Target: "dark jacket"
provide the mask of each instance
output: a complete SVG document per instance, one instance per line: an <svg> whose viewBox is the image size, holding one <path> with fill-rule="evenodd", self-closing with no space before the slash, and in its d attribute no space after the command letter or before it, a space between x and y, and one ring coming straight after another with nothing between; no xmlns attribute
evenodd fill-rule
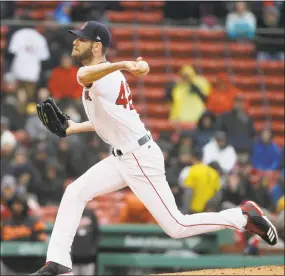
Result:
<svg viewBox="0 0 285 276"><path fill-rule="evenodd" d="M233 145L236 150L239 151L245 150L250 151L252 148L253 139L255 135L255 131L254 124L252 118L245 113L246 112L241 113L234 110L223 114L222 114L217 121L216 126L217 131L223 131L227 133L229 139L229 143Z"/></svg>
<svg viewBox="0 0 285 276"><path fill-rule="evenodd" d="M215 127L214 125L216 118L214 114L210 112L206 111L200 118L198 122L196 127L196 131L194 137L195 141L195 145L200 148L201 148L210 141L210 140L213 136L215 131ZM209 116L212 122L212 124L210 128L205 128L202 123L203 119L207 116Z"/></svg>
<svg viewBox="0 0 285 276"><path fill-rule="evenodd" d="M74 263L88 263L95 260L97 250L98 250L100 238L100 233L97 218L93 211L89 209L85 209L82 216L72 247L72 258Z"/></svg>

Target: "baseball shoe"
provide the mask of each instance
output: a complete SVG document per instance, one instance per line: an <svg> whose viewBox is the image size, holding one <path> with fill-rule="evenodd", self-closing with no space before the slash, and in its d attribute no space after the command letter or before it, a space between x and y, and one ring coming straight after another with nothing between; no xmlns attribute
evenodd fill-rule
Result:
<svg viewBox="0 0 285 276"><path fill-rule="evenodd" d="M245 228L250 233L259 235L262 239L270 245L275 245L278 241L278 235L276 229L266 216L264 216L263 212L261 209L255 202L251 201L247 201L241 206L242 212L245 216L246 215L248 219Z"/></svg>
<svg viewBox="0 0 285 276"><path fill-rule="evenodd" d="M40 276L41 275L48 276L65 275L73 275L73 274L71 269L64 266L56 263L54 262L47 262L43 267L36 272L30 275L36 275Z"/></svg>

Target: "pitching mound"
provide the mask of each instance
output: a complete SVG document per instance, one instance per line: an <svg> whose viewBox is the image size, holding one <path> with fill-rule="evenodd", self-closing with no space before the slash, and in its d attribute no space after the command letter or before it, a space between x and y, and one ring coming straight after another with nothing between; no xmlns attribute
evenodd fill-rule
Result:
<svg viewBox="0 0 285 276"><path fill-rule="evenodd" d="M192 275L284 275L284 266L262 266L258 267L250 267L242 268L222 269L212 269L195 271L187 272L183 272L171 274L159 274L162 275Z"/></svg>

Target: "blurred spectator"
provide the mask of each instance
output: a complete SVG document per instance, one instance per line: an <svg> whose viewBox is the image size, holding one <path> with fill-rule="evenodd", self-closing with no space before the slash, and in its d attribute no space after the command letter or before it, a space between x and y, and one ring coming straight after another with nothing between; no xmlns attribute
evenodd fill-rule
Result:
<svg viewBox="0 0 285 276"><path fill-rule="evenodd" d="M258 25L259 28L263 28L257 34L256 43L258 54L257 58L260 60L284 60L284 27L280 19L280 12L276 6L271 5L263 7L263 14L261 19L259 20ZM280 28L279 32L275 28ZM283 27L283 32L282 30Z"/></svg>
<svg viewBox="0 0 285 276"><path fill-rule="evenodd" d="M191 165L191 154L194 147L194 142L193 135L190 133L185 132L180 135L179 139L176 143L171 149L168 154L168 166L166 172L166 177L169 184L174 194L176 199L179 200L177 197L179 196L178 191L179 193L179 176L182 169L190 165ZM178 204L179 206L179 201Z"/></svg>
<svg viewBox="0 0 285 276"><path fill-rule="evenodd" d="M1 116L1 149L6 147L8 145L12 146L10 147L15 147L17 143L17 141L14 134L10 131L9 126L10 124L10 120L4 116Z"/></svg>
<svg viewBox="0 0 285 276"><path fill-rule="evenodd" d="M82 87L78 84L77 79L77 74L78 68L72 64L71 56L65 53L61 58L60 66L57 67L52 70L49 81L49 89L52 95L56 100L60 100L63 98L81 99Z"/></svg>
<svg viewBox="0 0 285 276"><path fill-rule="evenodd" d="M180 2L169 1L165 1L164 8L164 15L166 19L172 19L181 21L189 19L191 17L198 18L199 16L199 4L196 2L178 1ZM175 22L170 22L173 23Z"/></svg>
<svg viewBox="0 0 285 276"><path fill-rule="evenodd" d="M17 31L12 35L8 50L14 57L12 64L11 71L19 82L20 87L25 88L28 94L29 99L35 100L35 92L36 84L40 78L41 68L41 62L48 60L50 56L49 52L46 38L37 31L37 30L29 28L24 28Z"/></svg>
<svg viewBox="0 0 285 276"><path fill-rule="evenodd" d="M243 184L246 189L246 196L245 200L250 199L248 200L252 200L255 202L263 208L269 210L269 211L273 211L275 207L268 188L267 185L267 179L263 177L263 175L258 171L259 170L253 169L247 179L243 178Z"/></svg>
<svg viewBox="0 0 285 276"><path fill-rule="evenodd" d="M83 22L92 20L97 21L99 22L103 20L105 10L108 5L108 1L80 1L75 5L73 5L71 15L72 21L74 21Z"/></svg>
<svg viewBox="0 0 285 276"><path fill-rule="evenodd" d="M12 1L5 1L1 2L1 10L0 8L1 15L1 19L9 19L13 18L13 17L15 10L16 2Z"/></svg>
<svg viewBox="0 0 285 276"><path fill-rule="evenodd" d="M50 95L50 91L45 87L42 87L38 89L37 96L37 103L40 103L46 100Z"/></svg>
<svg viewBox="0 0 285 276"><path fill-rule="evenodd" d="M221 23L219 20L220 17L222 12L225 11L224 4L225 3L217 2L213 3L204 1L206 2L200 2L199 4L201 27L203 29L209 29L207 30L213 29L215 30L220 29L221 31L222 27Z"/></svg>
<svg viewBox="0 0 285 276"><path fill-rule="evenodd" d="M48 160L49 157L52 158L54 154L50 148L48 143L45 141L43 141L35 145L31 152L31 159L32 163L38 171L42 173L46 171L46 167Z"/></svg>
<svg viewBox="0 0 285 276"><path fill-rule="evenodd" d="M3 175L7 173L9 169L17 143L15 136L12 133L9 129L9 121L6 117L2 116L1 119L1 174Z"/></svg>
<svg viewBox="0 0 285 276"><path fill-rule="evenodd" d="M73 262L73 273L76 275L95 275L95 268L96 256L99 246L100 236L100 232L97 218L94 212L87 207L84 211L72 245L72 249L71 253Z"/></svg>
<svg viewBox="0 0 285 276"><path fill-rule="evenodd" d="M231 82L228 75L224 73L219 73L217 75L213 85L213 87L210 94L207 99L206 104L207 110L215 114L215 115L219 115L223 113L231 111L233 106L233 102L236 95L240 93L240 90L235 87Z"/></svg>
<svg viewBox="0 0 285 276"><path fill-rule="evenodd" d="M275 144L272 140L272 131L267 128L262 130L260 136L254 144L251 159L253 167L257 169L265 171L268 170L275 170L279 169L280 165L281 155L281 151L277 144Z"/></svg>
<svg viewBox="0 0 285 276"><path fill-rule="evenodd" d="M60 202L63 194L63 188L64 180L59 174L58 176L57 169L58 165L56 161L57 160L49 159L51 160L47 160L47 162L44 173L44 178L41 187L37 193L40 205L59 205Z"/></svg>
<svg viewBox="0 0 285 276"><path fill-rule="evenodd" d="M245 190L241 182L241 180L238 174L236 173L231 173L227 178L222 190L222 194L221 203L222 201L221 209L224 210L229 208L233 208L241 205L245 197Z"/></svg>
<svg viewBox="0 0 285 276"><path fill-rule="evenodd" d="M156 224L157 222L149 212L142 202L138 199L136 195L130 191L126 193L125 200L125 205L122 209L120 213L120 220L119 218L120 223L145 223Z"/></svg>
<svg viewBox="0 0 285 276"><path fill-rule="evenodd" d="M226 132L229 140L229 143L234 146L234 147L237 152L244 151L250 152L252 149L252 145L255 134L254 124L252 118L246 113L245 108L245 100L242 94L238 94L235 98L233 104L233 109L229 112L227 112L218 117L216 126L217 130Z"/></svg>
<svg viewBox="0 0 285 276"><path fill-rule="evenodd" d="M10 129L13 131L17 130L22 129L24 128L26 113L25 115L26 110L26 106L28 102L27 93L25 89L17 89L17 85L15 82L14 85L12 79L10 79L12 82L6 86L6 88L8 87L1 102L1 116L3 116L7 117L10 121ZM16 88L16 90L7 90L11 88Z"/></svg>
<svg viewBox="0 0 285 276"><path fill-rule="evenodd" d="M18 82L15 77L11 72L7 73L3 76L3 77L1 85L1 97L5 98L10 95L15 96L15 94L18 88Z"/></svg>
<svg viewBox="0 0 285 276"><path fill-rule="evenodd" d="M284 187L285 189L284 173L282 173L279 182L274 185L270 190L270 194L273 202L277 209L279 210L282 206L282 203L284 209L284 191L285 193ZM283 198L283 204L282 202L282 197Z"/></svg>
<svg viewBox="0 0 285 276"><path fill-rule="evenodd" d="M35 218L28 215L29 208L27 202L25 198L18 197L14 197L8 205L11 210L12 215L10 219L3 221L1 229L1 240L4 241L47 241L47 236L44 232L45 226L42 222Z"/></svg>
<svg viewBox="0 0 285 276"><path fill-rule="evenodd" d="M46 37L49 48L50 53L49 64L50 68L48 69L52 69L60 65L60 60L63 54L66 53L71 53L72 47L73 49L73 45L72 43L74 39L74 37L67 32L67 27L51 22L47 22L43 24L45 25L44 36Z"/></svg>
<svg viewBox="0 0 285 276"><path fill-rule="evenodd" d="M83 161L84 156L81 155L81 151L79 149L80 144L75 142L74 141L73 143L71 139L64 138L66 139L60 139L57 144L56 147L56 157L58 164L58 170L59 174L63 176L64 178L69 177L79 177L85 170L86 172L87 167L85 163L85 158Z"/></svg>
<svg viewBox="0 0 285 276"><path fill-rule="evenodd" d="M195 213L204 211L209 200L213 198L220 189L220 176L218 172L214 169L208 165L202 163L203 153L200 149L195 149L191 155L192 165L189 170L186 178L184 183L185 187L183 205L183 209L185 214L189 213Z"/></svg>
<svg viewBox="0 0 285 276"><path fill-rule="evenodd" d="M209 142L213 136L215 131L215 122L216 118L214 114L210 112L206 111L201 117L198 122L196 127L195 136L195 146L201 148Z"/></svg>
<svg viewBox="0 0 285 276"><path fill-rule="evenodd" d="M20 147L15 151L15 156L11 163L10 170L9 168L9 173L17 177L18 181L18 193L21 195L28 193L36 194L37 195L41 187L41 179L40 174L30 161L29 162L28 156L28 152L25 148L21 147Z"/></svg>
<svg viewBox="0 0 285 276"><path fill-rule="evenodd" d="M194 68L191 66L184 66L180 71L180 80L175 84L171 90L170 86L167 92L168 96L171 100L172 104L170 114L170 120L179 122L183 122L196 123L205 110L205 102L210 92L210 84L204 77L196 75Z"/></svg>
<svg viewBox="0 0 285 276"><path fill-rule="evenodd" d="M16 193L17 186L16 179L14 176L10 175L4 175L1 180L1 220L3 220L7 219L11 217L11 211L8 206L13 198L15 197Z"/></svg>
<svg viewBox="0 0 285 276"><path fill-rule="evenodd" d="M72 22L71 17L72 6L72 2L68 1L60 1L58 4L54 13L54 18L57 23L62 24L67 24Z"/></svg>
<svg viewBox="0 0 285 276"><path fill-rule="evenodd" d="M208 143L203 147L203 163L208 164L215 161L219 164L222 169L224 173L229 173L233 168L237 160L237 156L235 150L228 142L227 136L226 133L219 131L220 132L216 132L214 138Z"/></svg>
<svg viewBox="0 0 285 276"><path fill-rule="evenodd" d="M248 10L248 7L247 2L243 1L239 1L235 3L235 7L236 11L234 12L229 13L226 20L226 29L229 37L232 39L244 40L253 39L255 34L256 28L256 20L255 16L252 12Z"/></svg>
<svg viewBox="0 0 285 276"><path fill-rule="evenodd" d="M30 103L27 107L27 117L25 127L25 129L29 137L30 142L33 142L42 141L46 139L48 135L48 131L45 127L40 120L38 116L36 107L36 103Z"/></svg>

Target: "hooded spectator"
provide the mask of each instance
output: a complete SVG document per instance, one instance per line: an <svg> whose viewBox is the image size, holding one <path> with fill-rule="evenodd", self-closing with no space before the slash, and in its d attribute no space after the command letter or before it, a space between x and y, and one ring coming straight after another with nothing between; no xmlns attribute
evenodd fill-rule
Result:
<svg viewBox="0 0 285 276"><path fill-rule="evenodd" d="M218 117L216 128L219 131L223 131L227 134L230 144L232 144L236 151L239 152L243 151L251 152L252 148L253 141L255 134L254 124L252 118L247 114L246 109L246 102L242 94L238 94L234 99L232 111L227 112Z"/></svg>
<svg viewBox="0 0 285 276"><path fill-rule="evenodd" d="M215 161L219 164L222 169L224 173L229 173L233 168L237 160L237 156L235 151L233 147L228 143L226 133L222 132L216 132L214 138L208 143L203 147L203 163L208 164Z"/></svg>
<svg viewBox="0 0 285 276"><path fill-rule="evenodd" d="M80 99L82 92L82 87L78 84L77 79L77 74L78 68L72 62L70 55L64 54L61 58L60 65L52 70L49 81L49 90L51 91L51 95L57 100L60 100L64 98Z"/></svg>
<svg viewBox="0 0 285 276"><path fill-rule="evenodd" d="M199 119L205 110L205 102L210 92L210 84L204 77L196 75L195 71L192 66L184 66L180 71L180 80L172 87L171 92L172 104L170 114L170 120L180 122L196 123Z"/></svg>
<svg viewBox="0 0 285 276"><path fill-rule="evenodd" d="M260 135L260 136L254 144L253 147L252 155L251 159L253 167L257 169L266 171L267 170L275 170L279 169L280 165L281 155L281 151L277 144L275 144L272 140L272 134L271 130L267 128L268 129L263 129Z"/></svg>
<svg viewBox="0 0 285 276"><path fill-rule="evenodd" d="M58 165L56 160L50 159L51 160L47 160L47 163L45 173L45 177L43 181L43 185L42 185L40 190L38 193L39 203L42 205L54 204L59 205L61 198L62 198L63 190L64 179L58 175L57 169Z"/></svg>
<svg viewBox="0 0 285 276"><path fill-rule="evenodd" d="M214 114L210 112L206 111L201 117L198 122L196 127L195 136L195 144L196 146L201 148L210 141L213 136L215 132L215 122L216 118Z"/></svg>
<svg viewBox="0 0 285 276"><path fill-rule="evenodd" d="M229 76L224 73L221 73L217 74L216 78L213 84L213 87L209 96L208 96L206 104L207 110L215 114L215 115L219 115L223 113L231 111L233 107L233 102L236 95L240 93L240 90L235 87L231 82L229 78Z"/></svg>

